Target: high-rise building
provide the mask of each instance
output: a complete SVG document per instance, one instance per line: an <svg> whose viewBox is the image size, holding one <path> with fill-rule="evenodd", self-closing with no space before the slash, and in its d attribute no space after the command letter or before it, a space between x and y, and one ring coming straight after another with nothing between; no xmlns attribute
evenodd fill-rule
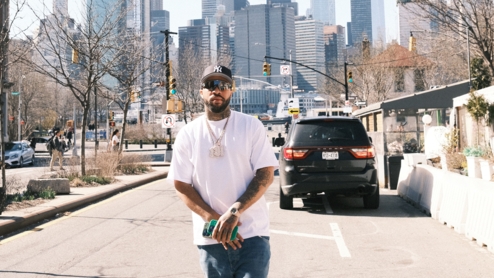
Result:
<svg viewBox="0 0 494 278"><path fill-rule="evenodd" d="M179 61L183 57L185 49L191 47L196 55L197 55L206 63L215 63L222 60L223 55L231 54L230 47L231 43L230 38L230 26L233 21L233 13L225 14L225 5L219 5L214 16L203 19L190 20L188 26L183 27L179 27L179 36L180 40L179 49Z"/></svg>
<svg viewBox="0 0 494 278"><path fill-rule="evenodd" d="M53 14L67 18L69 17L68 10L68 0L54 0L53 3Z"/></svg>
<svg viewBox="0 0 494 278"><path fill-rule="evenodd" d="M323 32L324 34L325 54L326 58L326 64L336 66L341 65L345 62L346 58L345 28L340 25L334 25L332 26L324 26Z"/></svg>
<svg viewBox="0 0 494 278"><path fill-rule="evenodd" d="M323 33L323 23L316 20L297 20L295 23L296 45L296 50L297 62L303 64L324 73L325 69L324 63L320 62L325 60L325 51ZM298 88L307 92L310 91L315 91L323 85L324 80L319 73L305 67L297 65L297 82Z"/></svg>
<svg viewBox="0 0 494 278"><path fill-rule="evenodd" d="M293 2L290 0L267 0L267 4L270 6L276 7L277 6L289 7L294 9L294 14L297 15L298 15L298 4L297 2Z"/></svg>
<svg viewBox="0 0 494 278"><path fill-rule="evenodd" d="M352 24L351 22L347 22L347 35L348 39L347 40L347 44L351 46L353 45L352 28Z"/></svg>
<svg viewBox="0 0 494 278"><path fill-rule="evenodd" d="M386 43L384 4L383 0L351 0L351 17L352 21L351 30L353 44L361 43L364 38L367 38L373 45Z"/></svg>
<svg viewBox="0 0 494 278"><path fill-rule="evenodd" d="M163 10L163 0L150 0L151 7L151 11L156 10Z"/></svg>
<svg viewBox="0 0 494 278"><path fill-rule="evenodd" d="M246 0L202 0L202 19L214 17L217 12L218 6L223 5L225 8L225 13L228 14L233 11L239 10L246 7L248 5L248 1Z"/></svg>
<svg viewBox="0 0 494 278"><path fill-rule="evenodd" d="M258 5L251 5L244 9L235 12L235 73L241 76L248 77L262 77L263 64L264 56L268 56L287 59L287 61L292 53L292 59L296 60L294 9L290 7L280 6ZM271 74L275 76L280 74L280 61L274 60L270 60L271 65ZM294 75L294 84L296 84L296 75Z"/></svg>
<svg viewBox="0 0 494 278"><path fill-rule="evenodd" d="M324 25L335 25L336 20L335 19L335 0L311 0L310 3L310 15L312 15L312 19L317 20L323 22Z"/></svg>
<svg viewBox="0 0 494 278"><path fill-rule="evenodd" d="M421 31L415 33L414 36L420 36L420 32L426 31L431 31L432 27L431 20L423 17L418 16L422 10L417 3L414 3L410 0L400 0L398 3L399 32L399 44L407 49L409 46L410 31L416 30Z"/></svg>

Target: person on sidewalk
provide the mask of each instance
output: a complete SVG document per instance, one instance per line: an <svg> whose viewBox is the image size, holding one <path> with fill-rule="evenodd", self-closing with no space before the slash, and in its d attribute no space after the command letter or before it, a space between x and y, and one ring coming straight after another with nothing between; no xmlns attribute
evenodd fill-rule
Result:
<svg viewBox="0 0 494 278"><path fill-rule="evenodd" d="M119 150L120 141L119 136L119 130L117 129L114 130L112 134L111 144L112 148L112 152L118 152Z"/></svg>
<svg viewBox="0 0 494 278"><path fill-rule="evenodd" d="M233 83L231 71L226 67L218 65L206 67L201 80L202 86L200 93L205 105L205 114L182 128L176 138L168 179L173 182L178 195L192 212L194 244L198 247L201 267L207 277L267 277L271 255L269 241L269 213L264 194L273 180L274 170L279 166L273 150L270 145L262 122L253 117L231 110L229 105L233 92ZM204 225L214 219L218 221L210 237L203 237ZM238 231L236 238L231 238L233 230L238 225Z"/></svg>
<svg viewBox="0 0 494 278"><path fill-rule="evenodd" d="M55 127L53 130L54 135L51 140L52 140L52 146L51 155L52 155L50 163L50 171L54 171L53 167L56 159L59 159L60 169L60 170L64 170L63 165L63 158L64 146L62 142L61 141L61 136L62 132L60 128Z"/></svg>

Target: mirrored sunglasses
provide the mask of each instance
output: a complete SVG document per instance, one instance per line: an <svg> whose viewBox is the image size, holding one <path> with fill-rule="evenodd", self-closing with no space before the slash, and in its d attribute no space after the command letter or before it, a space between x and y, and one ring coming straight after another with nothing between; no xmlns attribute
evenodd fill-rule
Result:
<svg viewBox="0 0 494 278"><path fill-rule="evenodd" d="M232 84L231 84L228 82L223 81L219 80L209 80L211 81L207 81L202 84L202 88L209 90L210 91L214 91L216 87L217 88L221 91L223 91L227 89L232 89Z"/></svg>

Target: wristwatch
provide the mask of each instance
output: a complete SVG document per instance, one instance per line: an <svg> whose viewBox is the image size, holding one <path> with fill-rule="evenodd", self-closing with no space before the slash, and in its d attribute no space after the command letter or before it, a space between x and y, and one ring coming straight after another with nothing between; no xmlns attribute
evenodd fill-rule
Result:
<svg viewBox="0 0 494 278"><path fill-rule="evenodd" d="M239 215L239 210L238 212L237 208L231 208L230 213L233 215L238 217Z"/></svg>

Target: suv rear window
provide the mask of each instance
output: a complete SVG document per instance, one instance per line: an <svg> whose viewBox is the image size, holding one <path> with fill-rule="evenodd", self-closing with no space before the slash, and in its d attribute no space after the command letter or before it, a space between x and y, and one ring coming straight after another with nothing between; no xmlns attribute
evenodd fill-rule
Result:
<svg viewBox="0 0 494 278"><path fill-rule="evenodd" d="M292 141L294 146L362 146L369 145L369 140L366 132L361 123L356 121L309 121L307 122L299 122L294 128Z"/></svg>

